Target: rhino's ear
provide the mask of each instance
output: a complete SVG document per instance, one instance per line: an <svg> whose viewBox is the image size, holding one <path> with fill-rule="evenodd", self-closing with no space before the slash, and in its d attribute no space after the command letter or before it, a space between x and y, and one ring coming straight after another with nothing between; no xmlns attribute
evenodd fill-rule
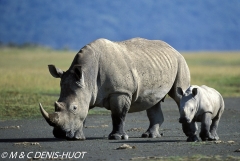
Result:
<svg viewBox="0 0 240 161"><path fill-rule="evenodd" d="M198 92L198 89L197 88L193 88L192 92L193 96L196 96Z"/></svg>
<svg viewBox="0 0 240 161"><path fill-rule="evenodd" d="M56 78L61 78L64 72L60 69L55 67L54 65L48 65L48 68L51 75Z"/></svg>
<svg viewBox="0 0 240 161"><path fill-rule="evenodd" d="M82 77L82 67L78 65L75 65L73 69L74 72L78 80L80 80Z"/></svg>
<svg viewBox="0 0 240 161"><path fill-rule="evenodd" d="M183 91L181 87L177 87L177 91L176 91L178 95L182 97L183 95Z"/></svg>
<svg viewBox="0 0 240 161"><path fill-rule="evenodd" d="M73 69L74 72L78 80L77 82L76 82L79 87L85 87L84 78L83 72L82 71L82 67L78 65L75 65Z"/></svg>

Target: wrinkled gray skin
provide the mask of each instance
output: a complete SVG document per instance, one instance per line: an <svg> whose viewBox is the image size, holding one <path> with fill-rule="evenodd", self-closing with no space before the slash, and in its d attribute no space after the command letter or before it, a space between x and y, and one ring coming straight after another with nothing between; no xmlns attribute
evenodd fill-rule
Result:
<svg viewBox="0 0 240 161"><path fill-rule="evenodd" d="M195 136L191 138L195 138L195 140L186 140L189 141L197 141L198 139L196 135L197 130L197 126L196 122L201 122L201 128L200 137L203 141L207 141L218 140L219 138L217 134L217 130L220 119L222 114L224 110L224 101L220 93L218 92L214 89L204 85L200 86L192 85L187 89L185 93L183 92L182 88L177 88L177 93L181 96L180 105L180 117L179 121L180 123L184 123L182 127L183 127L183 132L188 136L194 132ZM189 130L185 123L192 124L192 126L196 126L194 131Z"/></svg>
<svg viewBox="0 0 240 161"><path fill-rule="evenodd" d="M59 100L55 104L55 113L49 114L40 106L41 112L49 124L54 127L53 133L55 137L66 137L72 139L77 139L84 140L85 137L82 131L83 126L83 122L87 116L89 109L96 106L105 108L111 111L113 129L109 135L109 139L128 139L128 136L124 130L125 117L128 112L136 112L146 110L150 123L149 127L142 137L160 137L159 128L164 120L161 108L161 103L167 94L175 100L179 106L180 99L176 92L176 88L180 87L185 90L190 86L190 74L189 69L182 55L165 42L157 40L148 40L140 38L136 38L125 41L119 42L114 42L104 39L99 39L87 45L80 50L75 57L69 69L65 72L57 68L53 65L49 65L49 70L53 77L57 78L61 78L61 91Z"/></svg>

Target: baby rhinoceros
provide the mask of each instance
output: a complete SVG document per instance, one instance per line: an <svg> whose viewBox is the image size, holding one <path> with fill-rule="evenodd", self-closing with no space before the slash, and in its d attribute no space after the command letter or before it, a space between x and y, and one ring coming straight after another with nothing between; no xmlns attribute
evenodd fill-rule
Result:
<svg viewBox="0 0 240 161"><path fill-rule="evenodd" d="M202 141L205 141L218 140L219 138L216 131L217 131L218 126L220 118L224 110L224 101L220 93L214 89L204 85L200 86L195 85L191 85L184 93L181 87L177 88L177 92L179 95L181 99L180 100L180 117L179 122L181 123L189 123L193 128L195 125L194 131L190 130L183 124L182 124L183 132L190 138L196 138L193 140L189 140L189 139L186 141L198 141L198 139L196 135L197 130L197 126L196 122L201 122L201 131L199 135L201 137ZM194 135L190 137L189 136L189 135Z"/></svg>

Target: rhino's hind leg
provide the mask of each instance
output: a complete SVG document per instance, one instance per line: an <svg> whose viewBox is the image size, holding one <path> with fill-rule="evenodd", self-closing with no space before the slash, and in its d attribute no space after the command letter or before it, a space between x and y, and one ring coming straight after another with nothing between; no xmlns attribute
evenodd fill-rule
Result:
<svg viewBox="0 0 240 161"><path fill-rule="evenodd" d="M113 140L118 140L122 139L127 140L128 138L128 136L124 130L125 120L126 115L130 107L130 105L131 101L129 97L125 95L121 95L115 94L111 96L109 104L110 104L110 108L112 115L111 113L113 129L111 133L109 134L108 139Z"/></svg>
<svg viewBox="0 0 240 161"><path fill-rule="evenodd" d="M148 128L146 132L142 134L142 137L147 138L154 138L161 137L161 135L159 133L159 128L163 122L164 120L163 114L161 108L161 104L160 102L158 103L154 106L146 110L147 111L147 115L150 122L149 128Z"/></svg>
<svg viewBox="0 0 240 161"><path fill-rule="evenodd" d="M217 131L218 124L219 122L219 118L218 120L214 120L212 121L212 125L210 127L210 132L213 138L213 140L219 140L219 137L216 131Z"/></svg>
<svg viewBox="0 0 240 161"><path fill-rule="evenodd" d="M200 134L199 134L203 142L204 141L209 141L214 140L214 138L210 132L210 127L212 123L212 119L210 118L212 118L212 114L207 112L208 113L204 113L203 116L201 124L201 130Z"/></svg>
<svg viewBox="0 0 240 161"><path fill-rule="evenodd" d="M210 132L214 138L214 140L219 140L219 135L218 137L217 131L218 125L222 114L224 110L224 103L222 99L222 104L223 104L221 108L220 109L219 113L218 114L212 121L212 123L210 127Z"/></svg>
<svg viewBox="0 0 240 161"><path fill-rule="evenodd" d="M210 127L210 132L213 138L213 140L219 140L219 135L218 137L217 130L218 126L222 112L212 120L212 123Z"/></svg>

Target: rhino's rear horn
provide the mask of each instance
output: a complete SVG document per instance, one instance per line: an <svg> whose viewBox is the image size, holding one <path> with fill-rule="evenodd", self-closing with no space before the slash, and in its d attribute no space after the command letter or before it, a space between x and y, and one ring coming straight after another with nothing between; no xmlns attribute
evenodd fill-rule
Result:
<svg viewBox="0 0 240 161"><path fill-rule="evenodd" d="M57 124L58 117L56 113L52 114L48 114L44 109L41 104L40 102L39 104L40 110L42 115L48 123L50 126L54 126L54 128Z"/></svg>
<svg viewBox="0 0 240 161"><path fill-rule="evenodd" d="M56 101L54 105L55 107L55 111L60 111L62 109L62 105L58 102Z"/></svg>

